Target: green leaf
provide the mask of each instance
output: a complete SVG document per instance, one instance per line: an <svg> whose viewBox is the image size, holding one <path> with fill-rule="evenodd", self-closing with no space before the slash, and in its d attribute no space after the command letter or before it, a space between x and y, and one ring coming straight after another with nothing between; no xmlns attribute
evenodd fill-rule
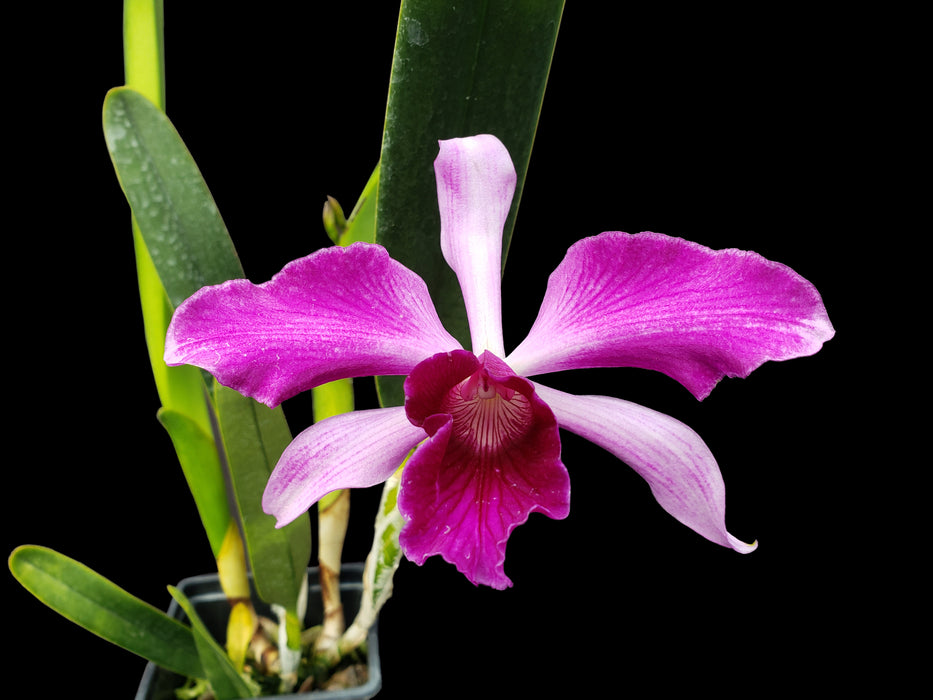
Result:
<svg viewBox="0 0 933 700"><path fill-rule="evenodd" d="M564 4L563 0L523 0L515 2L472 0L452 4L423 0L404 0L401 9L388 100L380 169L376 241L386 247L391 255L425 279L444 326L468 348L470 336L460 290L455 276L443 260L439 242L439 219L433 162L438 152L437 140L487 133L495 134L509 150L518 174L516 193L504 231L503 255L508 248L522 191ZM379 377L380 398L387 403L402 403L401 381Z"/></svg>
<svg viewBox="0 0 933 700"><path fill-rule="evenodd" d="M185 676L204 677L204 671L198 659L197 650L191 629L122 589L84 565L51 549L26 544L14 550L9 559L9 566L16 579L38 599L63 616L99 636L162 667Z"/></svg>
<svg viewBox="0 0 933 700"><path fill-rule="evenodd" d="M132 211L137 237L137 264L150 358L164 408L161 417L172 438L190 488L197 503L215 558L231 518L227 504L221 457L214 442L207 387L200 371L192 367L167 368L162 359L165 331L174 308L205 284L216 284L244 274L224 224L196 164L178 134L162 110L143 95L129 88L114 88L105 98L103 114L104 133L116 172ZM127 12L135 5L137 28L133 34L146 42L158 25L158 16L151 27L139 18L147 14L138 8L149 4L140 0L127 3ZM145 65L136 72L146 75Z"/></svg>
<svg viewBox="0 0 933 700"><path fill-rule="evenodd" d="M212 410L201 370L192 366L167 367L163 359L165 334L172 310L138 230L134 223L134 237L136 241L137 262L146 339L155 381L163 407L159 413L159 419L170 435L187 482L197 505L213 554L217 556L231 517L226 499L226 488L211 421ZM193 444L184 444L187 439L193 440Z"/></svg>
<svg viewBox="0 0 933 700"><path fill-rule="evenodd" d="M243 270L216 205L192 157L166 115L143 95L128 87L110 89L104 101L104 134L117 175L170 301L174 308L202 287L245 276Z"/></svg>
<svg viewBox="0 0 933 700"><path fill-rule="evenodd" d="M169 586L170 593L188 617L191 623L194 640L199 658L217 700L255 697L257 693L238 672L224 649L220 646L197 614L192 604L182 592L173 586Z"/></svg>
<svg viewBox="0 0 933 700"><path fill-rule="evenodd" d="M165 335L173 309L135 215L132 225L140 299L147 347L156 386L165 411L161 417L170 434L188 483L199 509L209 542L216 558L231 518L226 501L224 480L219 468L220 460L214 439L204 440L204 436L212 434L210 410L205 383L199 370L193 367L166 367L163 358ZM165 102L164 73L164 12L162 0L124 0L124 65L127 85L148 98L155 110L161 113ZM129 132L114 119L114 103L104 102L104 136ZM161 260L163 267L173 264L163 256ZM190 436L194 444L183 444ZM122 154L119 160L125 160L128 154ZM150 216L145 222L149 226L152 220Z"/></svg>
<svg viewBox="0 0 933 700"><path fill-rule="evenodd" d="M158 418L169 434L171 438L196 505L215 558L219 555L224 537L231 521L231 515L227 499L223 467L214 436L205 432L199 423L177 411L165 408L158 411Z"/></svg>
<svg viewBox="0 0 933 700"><path fill-rule="evenodd" d="M229 461L229 468L235 497L241 517L245 540L256 587L260 597L268 603L280 605L294 612L311 554L310 518L306 513L284 528L275 528L275 518L262 512L261 499L267 481L279 457L291 440L291 434L281 408L270 409L219 384L214 387L219 424Z"/></svg>

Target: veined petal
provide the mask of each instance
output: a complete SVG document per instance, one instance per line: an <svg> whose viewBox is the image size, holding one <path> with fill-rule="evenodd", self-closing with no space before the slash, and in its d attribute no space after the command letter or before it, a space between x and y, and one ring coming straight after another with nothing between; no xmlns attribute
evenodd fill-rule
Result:
<svg viewBox="0 0 933 700"><path fill-rule="evenodd" d="M574 396L535 383L537 392L553 411L560 426L577 434L604 448L626 463L645 479L658 503L675 518L709 540L742 553L752 552L758 543L746 544L728 533L725 526L725 488L720 471L713 455L699 436L687 426L671 417L633 403L605 396Z"/></svg>
<svg viewBox="0 0 933 700"><path fill-rule="evenodd" d="M510 532L537 511L559 520L569 513L570 479L560 457L558 426L548 406L537 397L530 382L514 374L502 361L487 352L479 359L463 350L432 357L417 366L406 381L406 408L411 422L422 425L430 438L421 444L409 460L402 475L398 506L408 521L400 534L400 543L408 559L420 564L437 553L458 568L471 582L501 589L512 585L504 571L505 549Z"/></svg>
<svg viewBox="0 0 933 700"><path fill-rule="evenodd" d="M501 272L503 228L511 206L516 184L516 172L506 148L495 136L480 135L474 137L439 141L440 149L434 165L435 169L441 225L441 247L445 259L457 275L463 294L471 332L472 350L477 356L487 349L499 357L504 356L501 315Z"/></svg>
<svg viewBox="0 0 933 700"><path fill-rule="evenodd" d="M166 340L165 359L168 365L193 364L211 372L219 382L271 406L317 385L340 378L375 375L407 374L420 360L440 351L460 348L459 343L443 328L423 280L390 257L383 247L359 242L350 247L329 247L288 264L268 282L256 286L247 280L236 280L201 289L178 308L170 324Z"/></svg>
<svg viewBox="0 0 933 700"><path fill-rule="evenodd" d="M658 370L678 380L699 399L705 398L723 376L744 377L767 360L782 360L813 354L835 333L816 287L788 267L768 260L755 253L732 249L716 251L682 239L649 232L633 235L610 231L575 243L550 277L544 301L529 335L506 360L517 373L527 376L574 368L626 366Z"/></svg>
<svg viewBox="0 0 933 700"><path fill-rule="evenodd" d="M344 488L364 488L383 482L398 469L409 452L425 435L425 431L410 424L401 406L382 409L363 410L337 415L314 424L299 434L284 451L270 477L262 498L263 511L277 518L277 527L284 526L306 511L327 493Z"/></svg>

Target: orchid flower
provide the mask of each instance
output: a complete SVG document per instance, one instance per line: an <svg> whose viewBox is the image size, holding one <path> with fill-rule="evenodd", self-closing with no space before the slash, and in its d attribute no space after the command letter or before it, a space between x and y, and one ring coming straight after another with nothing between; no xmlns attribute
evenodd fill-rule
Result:
<svg viewBox="0 0 933 700"><path fill-rule="evenodd" d="M569 515L569 475L561 459L560 427L578 434L608 450L643 477L662 508L710 541L744 553L755 550L726 531L724 483L713 455L696 433L675 419L621 399L599 396L576 396L552 389L526 377L576 368L635 367L661 371L684 385L698 399L704 399L723 376L744 377L767 360L783 360L815 353L834 333L817 289L791 269L748 251L712 249L664 234L608 232L578 241L551 275L540 311L527 337L507 356L501 325L501 257L503 228L515 190L516 174L506 147L492 135L442 141L435 164L443 256L458 277L469 321L472 349L467 350L443 328L422 278L391 258L382 246L362 243L324 249L292 262L264 285L238 279L200 290L177 309L167 334L165 358L169 365L192 364L210 371L218 381L270 406L317 385L340 378L376 375L405 375L405 406L358 411L322 420L299 434L282 455L263 494L263 508L283 526L335 489L370 487L388 479L404 461L397 506L406 520L399 542L407 558L419 564L438 553L474 583L501 589L512 585L503 570L509 533L536 511L559 520Z"/></svg>

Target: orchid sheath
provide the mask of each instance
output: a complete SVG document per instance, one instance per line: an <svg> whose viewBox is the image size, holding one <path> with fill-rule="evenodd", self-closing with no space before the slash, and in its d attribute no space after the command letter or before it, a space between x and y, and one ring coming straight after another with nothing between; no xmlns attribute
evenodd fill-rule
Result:
<svg viewBox="0 0 933 700"><path fill-rule="evenodd" d="M702 400L723 377L744 377L764 362L814 354L834 332L817 289L788 267L741 250L715 250L661 234L608 232L576 242L550 277L541 309L526 339L508 355L503 344L500 291L502 232L515 189L515 171L505 146L491 135L441 141L435 168L441 222L440 243L445 258L460 282L471 330L471 349L465 349L443 328L423 281L377 245L361 243L325 249L291 263L264 285L239 279L200 290L177 309L166 340L166 362L202 366L222 383L271 406L322 383L344 377L405 374L405 406L355 412L326 419L298 435L278 462L263 495L263 507L283 526L334 489L368 487L387 480L412 450L401 477L398 506L406 521L399 540L406 557L419 564L438 553L475 583L502 589L512 585L504 570L506 544L511 531L536 511L558 520L568 515L570 502L569 474L561 460L559 428L570 430L605 448L641 475L664 510L709 540L743 553L755 549L726 531L724 485L715 459L698 435L677 420L621 399L561 393L526 377L564 370L601 367L638 367L666 373Z"/></svg>

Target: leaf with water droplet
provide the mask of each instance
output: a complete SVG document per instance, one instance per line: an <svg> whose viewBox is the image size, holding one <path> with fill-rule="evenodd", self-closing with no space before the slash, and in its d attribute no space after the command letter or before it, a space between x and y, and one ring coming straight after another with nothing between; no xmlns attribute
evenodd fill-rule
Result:
<svg viewBox="0 0 933 700"><path fill-rule="evenodd" d="M105 137L118 178L171 303L175 307L201 287L245 276L240 262L221 216L193 158L167 116L143 95L127 87L118 87L108 92L104 104L103 120Z"/></svg>

